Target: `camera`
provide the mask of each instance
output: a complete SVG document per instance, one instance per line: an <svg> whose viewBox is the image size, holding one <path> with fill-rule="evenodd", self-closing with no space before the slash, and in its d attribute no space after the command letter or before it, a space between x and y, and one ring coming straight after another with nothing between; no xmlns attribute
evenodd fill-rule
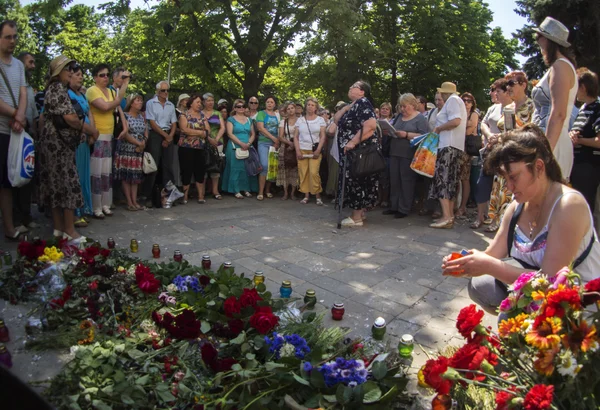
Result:
<svg viewBox="0 0 600 410"><path fill-rule="evenodd" d="M130 81L133 81L134 79L134 75L132 74L128 75L123 75L121 76L122 80L124 80L128 78L130 78Z"/></svg>

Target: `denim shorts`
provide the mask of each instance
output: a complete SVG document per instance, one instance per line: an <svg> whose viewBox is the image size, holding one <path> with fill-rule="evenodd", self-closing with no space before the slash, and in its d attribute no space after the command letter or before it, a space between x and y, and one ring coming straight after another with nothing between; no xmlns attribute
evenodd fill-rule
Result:
<svg viewBox="0 0 600 410"><path fill-rule="evenodd" d="M269 150L273 145L273 143L269 142L270 143L264 142L259 142L258 146L258 150L260 162L262 167L262 170L260 174L262 176L267 176L268 172L268 158Z"/></svg>

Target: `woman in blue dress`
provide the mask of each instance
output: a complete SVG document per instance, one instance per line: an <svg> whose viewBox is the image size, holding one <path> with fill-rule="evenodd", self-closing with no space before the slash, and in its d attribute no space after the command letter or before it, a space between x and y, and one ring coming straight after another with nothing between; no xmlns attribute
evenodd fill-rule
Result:
<svg viewBox="0 0 600 410"><path fill-rule="evenodd" d="M227 192L234 193L236 198L240 199L253 197L250 192L258 190L258 182L256 176L249 176L246 171L244 159L236 159L236 149L248 150L255 138L254 130L250 119L243 114L246 107L245 101L241 99L236 99L233 105L234 108L233 115L227 119L227 132L229 139L225 150L226 156L226 166L223 174L222 183L222 190Z"/></svg>
<svg viewBox="0 0 600 410"><path fill-rule="evenodd" d="M80 181L84 202L84 206L75 210L76 219L75 223L75 227L86 227L91 220L88 216L93 214L92 204L90 172L90 146L95 142L92 136L83 135L82 141L76 149L76 165ZM95 128L93 117L89 113L89 105L85 96L81 91L83 80L83 73L81 68L78 64L75 68L69 83L69 87L68 94L74 106L77 102L85 115L85 122Z"/></svg>

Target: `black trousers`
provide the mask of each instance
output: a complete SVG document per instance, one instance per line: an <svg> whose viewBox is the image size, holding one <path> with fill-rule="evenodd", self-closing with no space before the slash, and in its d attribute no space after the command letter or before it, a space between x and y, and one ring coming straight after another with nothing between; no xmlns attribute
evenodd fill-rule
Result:
<svg viewBox="0 0 600 410"><path fill-rule="evenodd" d="M592 213L594 212L595 202L597 189L600 184L600 163L596 164L592 162L578 162L576 159L571 172L570 181L574 189L578 190L582 193L589 205Z"/></svg>

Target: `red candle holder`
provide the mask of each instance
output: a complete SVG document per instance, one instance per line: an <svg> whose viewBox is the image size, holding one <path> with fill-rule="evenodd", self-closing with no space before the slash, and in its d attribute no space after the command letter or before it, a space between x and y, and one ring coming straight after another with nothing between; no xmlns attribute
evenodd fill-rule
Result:
<svg viewBox="0 0 600 410"><path fill-rule="evenodd" d="M343 319L343 316L345 312L344 304L342 303L334 303L334 304L331 310L333 320L337 320L339 321Z"/></svg>

